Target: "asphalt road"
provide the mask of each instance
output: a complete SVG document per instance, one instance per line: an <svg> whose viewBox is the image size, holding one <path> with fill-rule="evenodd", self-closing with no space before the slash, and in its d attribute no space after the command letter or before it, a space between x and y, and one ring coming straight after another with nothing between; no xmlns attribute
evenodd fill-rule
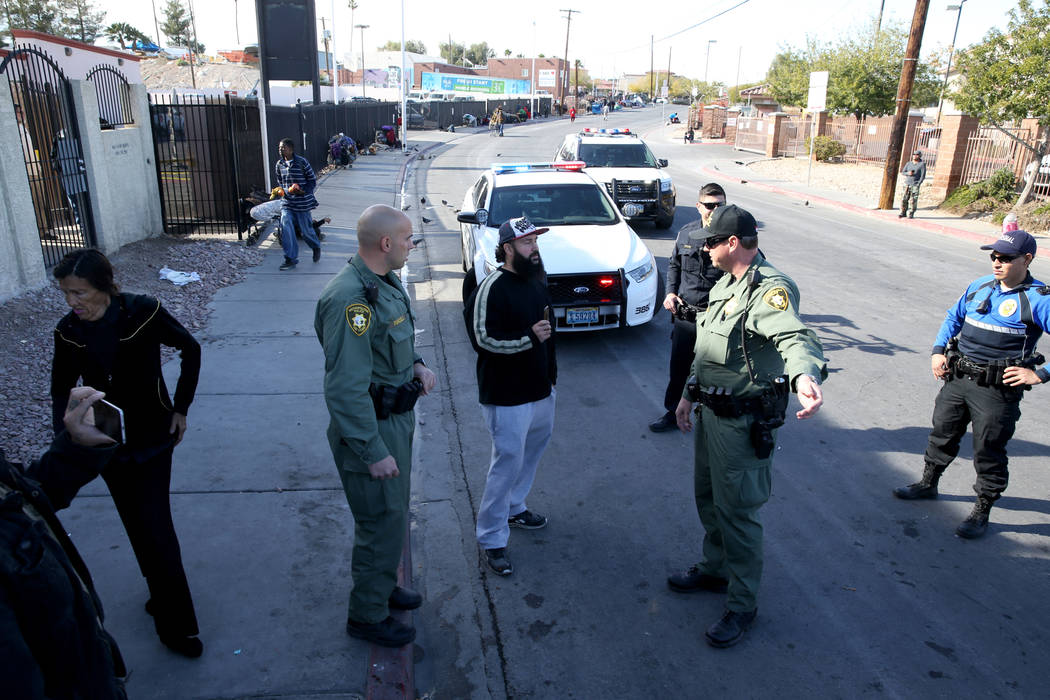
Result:
<svg viewBox="0 0 1050 700"><path fill-rule="evenodd" d="M660 414L669 354L669 323L666 311L639 328L558 336L559 373L556 427L528 505L551 518L546 530L511 533L510 550L516 572L504 580L480 568L472 521L483 489L490 445L477 402L474 356L463 329L459 229L452 209L482 169L497 161L548 160L565 133L601 121L589 118L508 128L505 137L465 136L418 165L408 194L428 198L426 245L410 261L410 275L433 342L441 385L441 407L424 415L414 496L413 573L428 602L416 619L421 631L416 669L418 694L457 698L938 697L1044 697L1049 677L1045 660L1050 614L1050 490L1046 474L1050 389L1036 388L1026 397L1018 430L1010 445L1012 481L984 539L966 542L953 535L974 499L969 443L942 480L940 501L909 503L892 498L891 488L917 480L938 384L929 374L929 350L945 311L972 279L990 272L990 262L976 244L726 184L729 201L749 209L760 222L760 248L799 284L803 317L822 338L830 369L824 410L807 422L789 418L777 445L772 499L762 511L766 530L765 570L756 625L742 644L725 651L706 645L702 632L723 612L721 595L677 595L666 588L666 574L697 561L701 531L692 498L691 440L679 433L652 434L645 426ZM733 155L728 147L684 146L667 138L655 109L613 115L608 124L644 132L655 155L669 159L680 207L672 230L637 229L664 269L677 229L697 216L693 204L705 160ZM1050 266L1040 259L1032 268L1037 277L1050 280Z"/></svg>

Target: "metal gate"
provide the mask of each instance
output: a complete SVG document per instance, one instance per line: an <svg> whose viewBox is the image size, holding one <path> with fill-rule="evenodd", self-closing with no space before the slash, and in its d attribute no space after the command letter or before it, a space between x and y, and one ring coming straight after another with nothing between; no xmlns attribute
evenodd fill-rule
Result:
<svg viewBox="0 0 1050 700"><path fill-rule="evenodd" d="M239 233L240 215L239 199L265 186L259 107L257 101L227 97L171 96L150 96L150 115L165 232L177 234L197 233L212 234Z"/></svg>
<svg viewBox="0 0 1050 700"><path fill-rule="evenodd" d="M52 268L66 252L96 243L93 220L79 128L74 112L71 85L58 65L45 53L36 48L16 45L0 64L0 77L7 77L18 122L28 182L45 265Z"/></svg>

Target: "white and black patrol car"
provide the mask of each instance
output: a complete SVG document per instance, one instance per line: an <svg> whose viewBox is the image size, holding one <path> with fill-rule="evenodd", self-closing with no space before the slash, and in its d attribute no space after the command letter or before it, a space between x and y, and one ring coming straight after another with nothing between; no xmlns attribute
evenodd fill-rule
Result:
<svg viewBox="0 0 1050 700"><path fill-rule="evenodd" d="M583 162L549 163L493 164L465 194L458 219L461 224L461 241L464 270L475 275L473 282L478 283L499 266L495 259L500 224L509 219L526 215L535 226L551 229L537 239L544 265L558 331L586 331L639 325L651 321L662 293L662 282L652 253L622 217L605 189L582 171Z"/></svg>
<svg viewBox="0 0 1050 700"><path fill-rule="evenodd" d="M585 172L604 186L625 217L631 222L650 220L659 228L668 228L672 225L676 204L676 191L671 178L663 169L668 165L667 159L656 159L643 140L628 129L597 129L587 128L575 134L567 135L555 155L554 162L582 161L586 164Z"/></svg>

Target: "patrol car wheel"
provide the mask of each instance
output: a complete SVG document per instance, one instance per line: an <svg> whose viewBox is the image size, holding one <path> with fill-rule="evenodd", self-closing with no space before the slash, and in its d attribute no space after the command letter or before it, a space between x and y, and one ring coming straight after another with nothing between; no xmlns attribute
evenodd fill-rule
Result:
<svg viewBox="0 0 1050 700"><path fill-rule="evenodd" d="M673 216L669 217L660 217L654 220L654 226L659 229L667 229L671 227L673 223Z"/></svg>

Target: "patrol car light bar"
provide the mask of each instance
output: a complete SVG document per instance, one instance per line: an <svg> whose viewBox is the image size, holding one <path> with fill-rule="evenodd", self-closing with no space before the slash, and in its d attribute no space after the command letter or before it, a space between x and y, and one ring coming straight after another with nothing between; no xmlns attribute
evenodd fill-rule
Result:
<svg viewBox="0 0 1050 700"><path fill-rule="evenodd" d="M492 172L496 174L504 174L518 172L526 172L544 170L556 170L576 172L581 171L587 164L582 161L568 161L553 163L548 162L540 163L495 163L491 165Z"/></svg>
<svg viewBox="0 0 1050 700"><path fill-rule="evenodd" d="M630 135L631 133L629 128L619 129L621 128L610 129L604 128L600 129L592 128L585 128L582 133L597 135Z"/></svg>

